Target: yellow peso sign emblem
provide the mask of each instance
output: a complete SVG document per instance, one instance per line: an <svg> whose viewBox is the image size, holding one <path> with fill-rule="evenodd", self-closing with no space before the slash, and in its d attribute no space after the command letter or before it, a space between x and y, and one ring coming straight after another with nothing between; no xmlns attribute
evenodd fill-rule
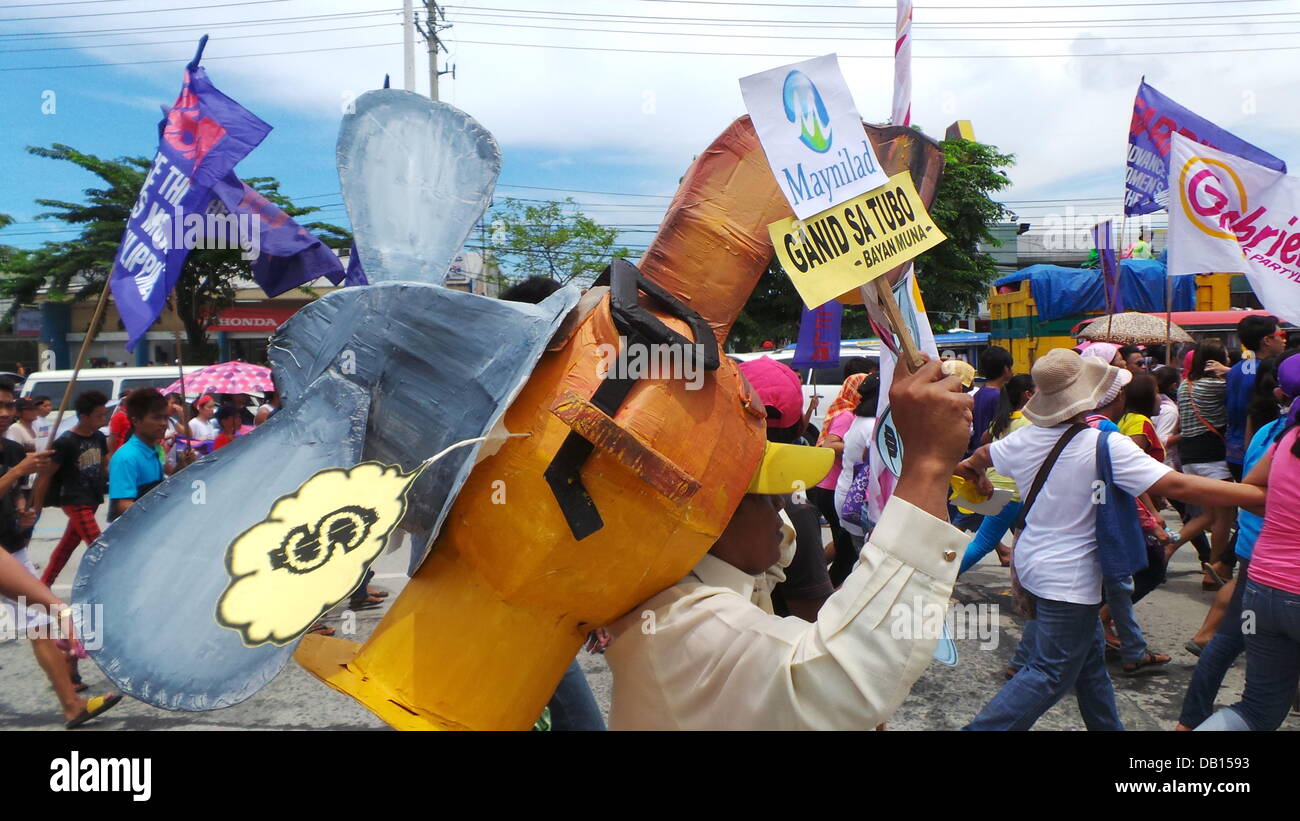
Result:
<svg viewBox="0 0 1300 821"><path fill-rule="evenodd" d="M890 177L888 184L847 201L801 222L788 218L769 225L768 229L779 261L806 305L811 309L854 289L903 264L946 239L926 211L908 173L904 171Z"/></svg>
<svg viewBox="0 0 1300 821"><path fill-rule="evenodd" d="M349 469L327 469L312 476L296 492L277 499L267 517L241 534L228 548L226 562L231 581L217 604L217 621L239 632L248 647L264 644L284 645L300 637L316 620L360 585L370 564L381 554L389 535L406 510L406 491L421 470L403 473L399 467L364 461Z"/></svg>

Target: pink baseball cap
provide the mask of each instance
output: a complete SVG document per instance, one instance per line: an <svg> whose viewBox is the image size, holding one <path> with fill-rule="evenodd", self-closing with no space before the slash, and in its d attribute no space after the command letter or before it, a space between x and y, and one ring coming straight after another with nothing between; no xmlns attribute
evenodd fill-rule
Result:
<svg viewBox="0 0 1300 821"><path fill-rule="evenodd" d="M802 419L803 405L803 392L799 377L790 367L767 356L740 363L738 368L756 391L764 405L774 406L781 414L775 419L768 419L769 427L784 428L796 425Z"/></svg>

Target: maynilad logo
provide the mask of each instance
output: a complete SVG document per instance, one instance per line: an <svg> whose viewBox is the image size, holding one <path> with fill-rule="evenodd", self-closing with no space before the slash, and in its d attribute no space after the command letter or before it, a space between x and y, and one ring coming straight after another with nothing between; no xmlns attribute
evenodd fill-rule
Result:
<svg viewBox="0 0 1300 821"><path fill-rule="evenodd" d="M814 83L802 71L794 70L788 73L785 79L783 89L783 104L786 119L800 126L800 141L814 152L825 153L831 148L833 136L830 129L830 115Z"/></svg>

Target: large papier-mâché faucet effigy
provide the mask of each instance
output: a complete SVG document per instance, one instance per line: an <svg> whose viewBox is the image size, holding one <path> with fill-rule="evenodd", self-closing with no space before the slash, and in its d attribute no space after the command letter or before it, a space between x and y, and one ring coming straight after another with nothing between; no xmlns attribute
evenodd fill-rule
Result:
<svg viewBox="0 0 1300 821"><path fill-rule="evenodd" d="M746 492L765 451L764 408L722 349L731 326L773 256L766 226L790 215L747 116L735 121L690 167L640 267L618 259L586 294L565 287L537 305L505 302L441 287L441 279L490 199L500 161L493 138L463 112L406 91L369 91L344 119L338 143L339 177L370 285L335 291L301 309L274 338L270 357L286 407L256 431L171 478L136 503L90 550L76 581L75 600L105 605L88 643L99 666L125 692L159 707L210 710L245 700L276 675L291 654L308 670L401 729L526 729L533 724L589 630L610 622L685 575L715 542ZM411 579L365 644L306 633L312 624L359 584L396 527L412 536ZM938 145L911 129L866 127L886 171L909 170L927 205L933 200L943 162ZM605 374L602 352L632 343L673 346L705 371L703 381Z"/></svg>

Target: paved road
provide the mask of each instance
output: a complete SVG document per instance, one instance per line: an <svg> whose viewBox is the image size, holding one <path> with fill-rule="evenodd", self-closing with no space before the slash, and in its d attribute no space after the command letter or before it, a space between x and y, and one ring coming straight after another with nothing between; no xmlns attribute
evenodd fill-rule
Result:
<svg viewBox="0 0 1300 821"><path fill-rule="evenodd" d="M1009 660L1020 635L1020 620L1011 613L1008 571L998 566L993 554L961 578L954 597L958 604L998 606L996 643L988 632L957 639L960 661L954 668L933 662L889 724L891 730L958 729L970 720L1002 684L1001 672ZM91 726L100 730L383 729L387 726L353 700L330 689L291 662L273 682L243 704L210 713L172 713L128 700ZM1132 679L1113 675L1121 717L1128 729L1156 730L1173 728L1195 659L1181 647L1199 626L1213 594L1200 591L1200 574L1193 550L1185 548L1170 565L1169 582L1138 604L1137 615L1153 647L1175 657L1172 663L1148 675ZM63 729L54 698L25 641L0 641L0 727L28 729ZM32 547L33 561L43 567L66 522L60 511L48 511L38 525ZM608 712L611 678L603 657L581 653L580 661L603 709ZM397 593L405 583L405 550L382 556L376 564L377 583ZM1083 729L1072 698L1065 699L1042 718L1036 729L1053 730ZM1218 704L1233 703L1244 686L1244 659L1230 670ZM356 614L356 640L367 637L383 613L383 609ZM83 677L97 693L108 687L107 679L89 662L82 662ZM61 575L55 590L66 596L83 548ZM1300 730L1300 716L1292 714L1282 729ZM346 624L334 613L336 629Z"/></svg>

